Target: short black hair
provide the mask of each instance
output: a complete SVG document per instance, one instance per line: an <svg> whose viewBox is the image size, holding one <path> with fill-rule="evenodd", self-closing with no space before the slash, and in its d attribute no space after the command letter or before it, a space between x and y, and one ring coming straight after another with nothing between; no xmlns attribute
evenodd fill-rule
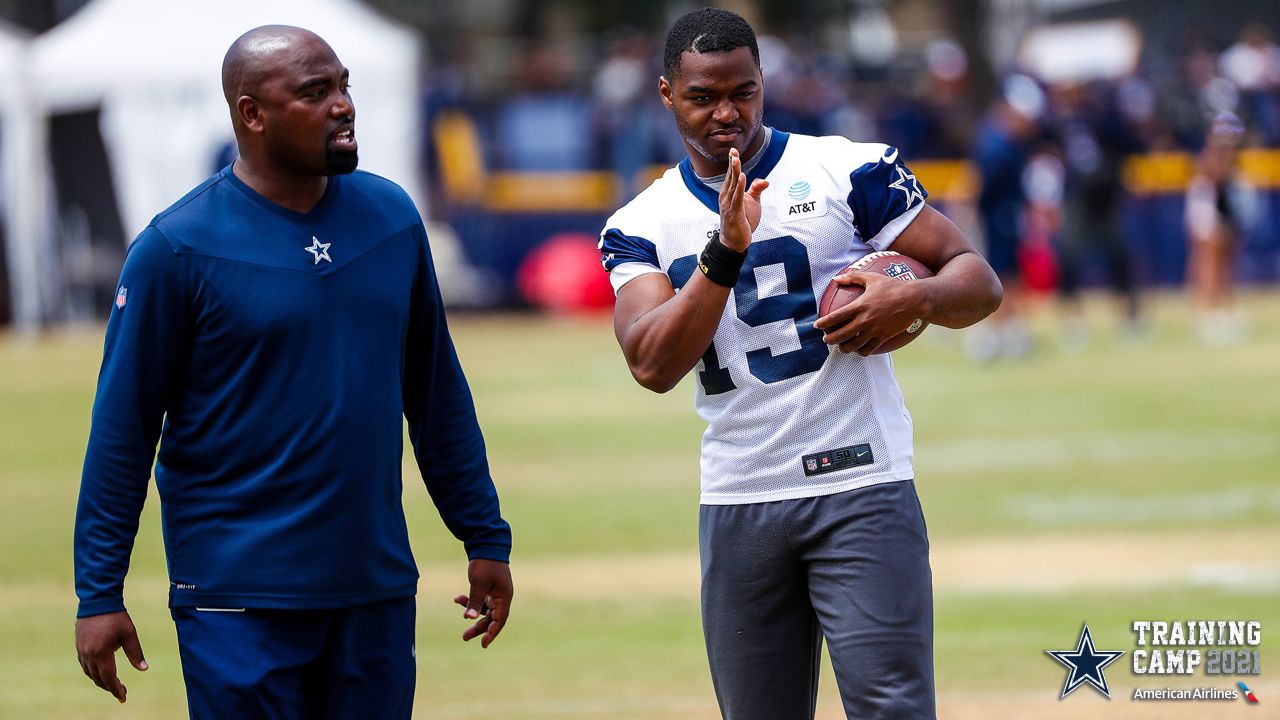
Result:
<svg viewBox="0 0 1280 720"><path fill-rule="evenodd" d="M668 33L664 53L664 71L668 79L673 79L681 64L681 57L684 52L706 53L713 52L727 52L740 47L748 47L757 67L760 67L760 56L756 36L750 24L740 16L730 11L708 7L688 13L676 20Z"/></svg>

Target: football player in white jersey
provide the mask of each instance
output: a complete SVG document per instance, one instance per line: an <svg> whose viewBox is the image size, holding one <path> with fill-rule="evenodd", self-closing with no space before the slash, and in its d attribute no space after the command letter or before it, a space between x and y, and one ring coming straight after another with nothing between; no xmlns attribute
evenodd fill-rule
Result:
<svg viewBox="0 0 1280 720"><path fill-rule="evenodd" d="M954 224L924 202L927 194L893 147L784 133L763 125L763 81L754 31L740 16L709 7L680 17L668 33L659 88L689 156L610 218L601 234L602 260L616 290L615 331L633 376L646 388L665 393L697 365L697 411L708 423L702 445L700 532L703 627L716 693L724 718L772 720L813 717L821 646L826 639L848 717L933 718L935 710L932 658L932 596L927 535L913 480L911 424L887 354L872 353L919 318L957 329L977 322L998 307L1002 290L994 273ZM848 272L841 281L866 286L862 298L820 319L817 301L830 278L859 257L886 248L914 257L934 271L936 277L908 283L884 276Z"/></svg>

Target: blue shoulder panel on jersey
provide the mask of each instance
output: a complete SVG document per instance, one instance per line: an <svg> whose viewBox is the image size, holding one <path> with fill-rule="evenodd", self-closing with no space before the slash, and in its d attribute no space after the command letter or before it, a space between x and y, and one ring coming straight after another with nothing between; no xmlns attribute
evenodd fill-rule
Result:
<svg viewBox="0 0 1280 720"><path fill-rule="evenodd" d="M766 177L778 163L790 137L789 133L773 129L771 140L765 154L748 175L747 180L748 188L755 179ZM690 159L686 157L679 165L682 178L689 191L705 206L713 212L719 213L718 193L699 180L692 166Z"/></svg>
<svg viewBox="0 0 1280 720"><path fill-rule="evenodd" d="M620 264L631 262L638 262L660 267L654 243L641 237L627 235L615 228L609 228L604 233L600 242L601 260L606 271L611 271Z"/></svg>
<svg viewBox="0 0 1280 720"><path fill-rule="evenodd" d="M928 195L915 176L898 158L898 149L890 147L880 159L860 166L850 174L851 190L847 201L853 213L853 223L865 241L876 237L885 226L918 203L924 202Z"/></svg>

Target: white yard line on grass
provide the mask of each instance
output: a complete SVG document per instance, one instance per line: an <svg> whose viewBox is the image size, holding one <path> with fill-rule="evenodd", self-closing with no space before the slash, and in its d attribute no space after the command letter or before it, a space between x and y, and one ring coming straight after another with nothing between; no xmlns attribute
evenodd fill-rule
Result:
<svg viewBox="0 0 1280 720"><path fill-rule="evenodd" d="M1167 585L1189 585L1237 590L1266 591L1280 588L1280 562L1272 549L1280 546L1280 529L1231 529L1100 534L1062 533L1047 535L935 540L932 550L934 586L938 592L1020 592L1038 593L1140 588ZM695 549L685 552L557 559L518 559L513 568L521 596L579 601L649 599L696 600L699 590L699 563Z"/></svg>

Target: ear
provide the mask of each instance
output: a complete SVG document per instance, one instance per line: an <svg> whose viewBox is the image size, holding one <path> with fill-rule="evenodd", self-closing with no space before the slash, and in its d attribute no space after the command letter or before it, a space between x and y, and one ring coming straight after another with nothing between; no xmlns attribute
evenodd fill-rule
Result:
<svg viewBox="0 0 1280 720"><path fill-rule="evenodd" d="M664 107L669 111L673 111L674 89L670 81L664 76L659 76L659 93Z"/></svg>
<svg viewBox="0 0 1280 720"><path fill-rule="evenodd" d="M252 132L262 132L264 121L262 108L256 99L247 95L241 95L236 102L236 112L241 124L248 130Z"/></svg>

